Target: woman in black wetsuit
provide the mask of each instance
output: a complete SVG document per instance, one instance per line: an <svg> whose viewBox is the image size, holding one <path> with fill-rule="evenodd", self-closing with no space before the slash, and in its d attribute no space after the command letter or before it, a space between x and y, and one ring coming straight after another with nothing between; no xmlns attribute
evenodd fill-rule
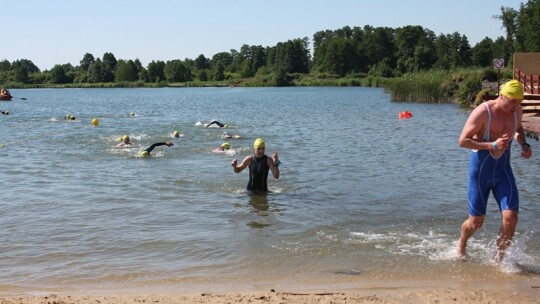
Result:
<svg viewBox="0 0 540 304"><path fill-rule="evenodd" d="M268 192L267 180L269 171L271 171L275 179L278 179L280 174L279 167L279 161L277 152L273 152L269 158L265 153L265 144L262 138L257 138L254 143L254 154L250 156L246 156L238 166L237 159L232 160L231 164L235 173L238 173L242 171L247 167L249 167L249 181L247 185L247 191Z"/></svg>

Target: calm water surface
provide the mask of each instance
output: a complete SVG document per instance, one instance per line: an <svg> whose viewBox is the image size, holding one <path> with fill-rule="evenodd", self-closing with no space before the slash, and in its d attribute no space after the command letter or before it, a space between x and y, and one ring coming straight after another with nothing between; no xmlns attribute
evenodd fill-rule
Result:
<svg viewBox="0 0 540 304"><path fill-rule="evenodd" d="M509 254L508 262L497 268L491 264L500 218L492 197L484 228L471 239L469 262L457 261L453 254L461 223L467 217L466 184L469 151L458 147L457 140L468 113L452 104L393 103L380 88L168 88L162 89L61 89L11 90L14 96L27 98L0 103L0 110L9 110L12 115L0 117L0 180L0 293L33 293L59 291L238 289L305 288L356 288L418 283L428 285L433 281L462 282L500 282L509 287L538 285L540 257L539 142L530 140L535 155L529 160L520 159L516 145L512 156L522 207L515 244ZM254 138L264 137L268 154L278 150L282 163L280 180L269 179L270 195L253 197L246 192L247 172L233 174L230 161L250 154ZM233 149L221 154L212 151L222 143L223 129L201 126L213 118L230 125L228 132L242 136L229 141ZM140 149L156 141L173 140L174 147L158 147L147 160L137 157ZM131 149L116 149L117 138L127 133L137 144ZM398 120L399 111L413 111L413 119ZM185 135L180 138L170 138L175 129ZM63 119L66 114L76 115L76 122ZM92 117L99 117L99 127L91 126ZM528 272L516 266L516 262L527 265Z"/></svg>

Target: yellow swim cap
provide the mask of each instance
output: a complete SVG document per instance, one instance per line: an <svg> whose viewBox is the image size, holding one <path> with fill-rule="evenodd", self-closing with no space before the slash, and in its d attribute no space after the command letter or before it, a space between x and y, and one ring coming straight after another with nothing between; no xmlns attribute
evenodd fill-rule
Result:
<svg viewBox="0 0 540 304"><path fill-rule="evenodd" d="M265 148L265 144L263 139L261 138L257 138L254 142L254 149L261 148Z"/></svg>
<svg viewBox="0 0 540 304"><path fill-rule="evenodd" d="M140 152L140 156L143 157L149 157L150 155L150 153L146 150L144 150Z"/></svg>
<svg viewBox="0 0 540 304"><path fill-rule="evenodd" d="M503 85L500 91L501 94L509 98L514 99L523 99L524 97L524 91L523 86L519 81L515 80L510 80Z"/></svg>
<svg viewBox="0 0 540 304"><path fill-rule="evenodd" d="M124 135L122 138L122 140L129 140L130 139L128 135Z"/></svg>
<svg viewBox="0 0 540 304"><path fill-rule="evenodd" d="M229 126L230 125L226 124L225 123L224 128L228 128Z"/></svg>
<svg viewBox="0 0 540 304"><path fill-rule="evenodd" d="M230 148L230 144L226 142L222 144L221 147L225 150L231 149Z"/></svg>
<svg viewBox="0 0 540 304"><path fill-rule="evenodd" d="M180 134L179 131L174 131L173 134L174 137L179 137Z"/></svg>

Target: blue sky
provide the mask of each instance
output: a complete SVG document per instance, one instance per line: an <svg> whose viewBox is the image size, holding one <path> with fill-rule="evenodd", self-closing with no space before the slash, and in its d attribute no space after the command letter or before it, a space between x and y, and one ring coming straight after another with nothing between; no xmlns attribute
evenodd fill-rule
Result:
<svg viewBox="0 0 540 304"><path fill-rule="evenodd" d="M29 59L42 70L50 69L56 64L79 64L86 52L101 58L105 52L112 52L117 59L139 59L144 66L153 60L194 59L201 53L210 58L216 53L233 49L239 50L243 44L269 46L292 39L307 37L311 39L314 33L323 30L335 30L347 25L351 27L367 25L396 28L408 25L419 25L431 30L437 35L457 32L468 37L471 47L487 36L493 39L505 35L501 22L491 16L500 15L500 6L511 7L519 11L520 0L464 0L442 1L417 0L413 1L397 0L366 1L362 0L276 0L268 1L246 0L88 0L2 0L2 23L0 27L0 60L14 61L20 59Z"/></svg>

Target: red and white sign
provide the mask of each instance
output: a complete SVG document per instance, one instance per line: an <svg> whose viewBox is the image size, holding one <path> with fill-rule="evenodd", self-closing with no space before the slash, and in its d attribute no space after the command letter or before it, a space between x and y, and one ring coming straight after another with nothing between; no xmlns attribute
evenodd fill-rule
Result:
<svg viewBox="0 0 540 304"><path fill-rule="evenodd" d="M504 68L504 59L494 59L494 68L496 69L500 69Z"/></svg>

